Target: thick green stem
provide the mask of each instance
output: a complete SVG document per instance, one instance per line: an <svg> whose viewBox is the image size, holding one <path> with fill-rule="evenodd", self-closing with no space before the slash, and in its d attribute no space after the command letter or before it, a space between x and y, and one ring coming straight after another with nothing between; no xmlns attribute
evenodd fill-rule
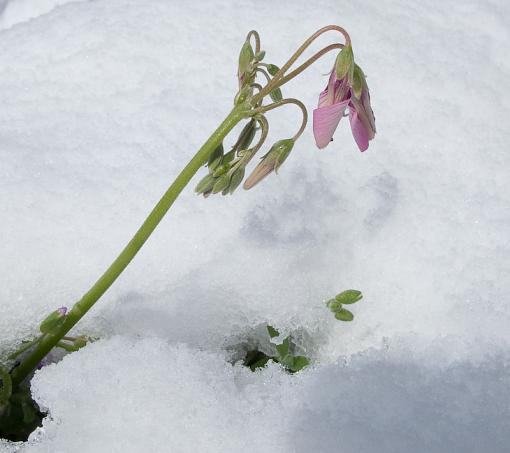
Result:
<svg viewBox="0 0 510 453"><path fill-rule="evenodd" d="M55 331L47 334L41 340L20 365L14 368L11 373L13 386L20 384L37 366L40 361L45 357L110 287L128 265L150 236L174 202L177 197L199 169L204 165L212 151L217 147L237 123L246 116L249 106L242 104L233 109L223 122L199 150L178 176L156 205L130 241L111 265L84 296L77 302L69 312L62 326Z"/></svg>

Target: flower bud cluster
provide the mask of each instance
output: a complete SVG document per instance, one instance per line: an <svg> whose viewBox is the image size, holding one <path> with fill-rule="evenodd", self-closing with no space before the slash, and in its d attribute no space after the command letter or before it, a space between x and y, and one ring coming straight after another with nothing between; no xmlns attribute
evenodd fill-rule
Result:
<svg viewBox="0 0 510 453"><path fill-rule="evenodd" d="M223 195L232 194L239 186L243 180L245 175L245 168L251 157L252 149L251 151L250 146L255 136L257 128L255 119L251 119L242 130L236 143L228 153L224 153L223 144L220 144L209 157L207 165L209 172L197 185L195 189L197 193L202 194L206 197L212 194L220 193Z"/></svg>

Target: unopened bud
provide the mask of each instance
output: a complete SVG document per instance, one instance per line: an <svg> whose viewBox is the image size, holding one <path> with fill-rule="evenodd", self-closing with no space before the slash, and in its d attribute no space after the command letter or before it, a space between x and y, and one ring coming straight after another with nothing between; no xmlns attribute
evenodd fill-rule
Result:
<svg viewBox="0 0 510 453"><path fill-rule="evenodd" d="M235 150L231 150L226 154L225 155L222 161L223 166L224 165L228 164L234 160L235 156Z"/></svg>
<svg viewBox="0 0 510 453"><path fill-rule="evenodd" d="M220 192L221 192L227 188L228 188L230 181L230 175L226 174L224 174L217 179L213 186L212 191L213 194Z"/></svg>
<svg viewBox="0 0 510 453"><path fill-rule="evenodd" d="M275 165L275 172L279 171L278 170L287 158L293 148L294 144L295 143L293 139L287 139L279 141L275 145L276 147L275 152L276 156Z"/></svg>
<svg viewBox="0 0 510 453"><path fill-rule="evenodd" d="M195 188L195 192L199 194L201 194L211 190L216 180L216 179L213 175L209 174L202 178L199 182Z"/></svg>
<svg viewBox="0 0 510 453"><path fill-rule="evenodd" d="M352 47L351 45L345 45L342 49L338 55L335 64L336 75L338 79L342 79L347 76L350 84L352 83L354 67L354 57Z"/></svg>
<svg viewBox="0 0 510 453"><path fill-rule="evenodd" d="M275 143L267 154L263 157L261 162L257 166L245 182L243 187L247 190L251 188L273 171L277 171L289 155L294 145L294 139L284 139Z"/></svg>
<svg viewBox="0 0 510 453"><path fill-rule="evenodd" d="M257 124L256 120L252 118L245 126L242 130L239 136L238 144L237 145L237 149L242 150L248 149L251 144L256 133L256 124Z"/></svg>
<svg viewBox="0 0 510 453"><path fill-rule="evenodd" d="M231 194L235 191L240 184L244 178L245 173L245 169L243 168L238 168L232 175L229 186L228 185L229 193Z"/></svg>
<svg viewBox="0 0 510 453"><path fill-rule="evenodd" d="M228 164L229 163L222 163L221 165L216 168L212 174L212 176L216 178L224 174L228 171L230 167Z"/></svg>
<svg viewBox="0 0 510 453"><path fill-rule="evenodd" d="M249 41L245 41L241 49L239 57L238 73L240 77L248 70L251 63L254 58L254 52L252 47Z"/></svg>
<svg viewBox="0 0 510 453"><path fill-rule="evenodd" d="M344 321L348 322L353 320L354 316L350 311L342 308L342 309L335 313L335 317L337 320Z"/></svg>
<svg viewBox="0 0 510 453"><path fill-rule="evenodd" d="M67 307L62 307L49 314L45 319L40 325L40 331L44 334L48 333L62 325L65 319L65 316L67 312Z"/></svg>
<svg viewBox="0 0 510 453"><path fill-rule="evenodd" d="M341 303L342 304L352 304L362 299L362 294L359 290L347 290L335 296L335 300Z"/></svg>

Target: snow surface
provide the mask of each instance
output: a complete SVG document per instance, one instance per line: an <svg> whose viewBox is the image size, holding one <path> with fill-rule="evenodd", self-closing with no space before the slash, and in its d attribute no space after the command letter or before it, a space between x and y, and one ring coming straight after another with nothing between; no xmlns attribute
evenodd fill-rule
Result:
<svg viewBox="0 0 510 453"><path fill-rule="evenodd" d="M9 28L16 24L27 21L49 12L57 6L72 2L83 1L87 0L0 0L0 30L8 29Z"/></svg>
<svg viewBox="0 0 510 453"><path fill-rule="evenodd" d="M0 226L0 345L4 352L32 333L47 312L77 300L114 258L184 164L229 111L235 91L236 58L247 30L258 29L269 61L279 64L314 30L328 23L344 25L351 33L356 55L368 77L379 132L366 154L359 153L345 121L326 151L315 150L310 126L279 173L251 191L205 200L186 190L133 263L76 330L102 339L38 373L33 382L34 397L51 412L42 429L25 445L0 444L0 451L47 452L349 452L507 452L510 448L510 328L510 195L508 188L510 133L505 123L510 111L510 34L506 22L510 7L504 0L407 2L402 0L355 2L334 0L259 2L222 0L203 2L108 0L78 2L11 0L0 17L0 204L2 215ZM255 374L229 363L261 338L261 325L267 322L295 335L300 346L313 360L313 367L292 377L275 365ZM313 108L335 57L329 56L283 90ZM336 322L324 306L325 299L346 288L361 289L366 297L354 307L355 321L350 324ZM290 108L271 114L271 141L290 136L300 124L298 114ZM315 45L330 43L333 34Z"/></svg>

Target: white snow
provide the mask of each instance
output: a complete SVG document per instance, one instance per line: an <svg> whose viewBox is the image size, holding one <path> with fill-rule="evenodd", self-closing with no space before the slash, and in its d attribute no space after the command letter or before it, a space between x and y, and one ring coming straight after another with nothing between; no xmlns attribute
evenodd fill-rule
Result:
<svg viewBox="0 0 510 453"><path fill-rule="evenodd" d="M49 12L58 6L68 3L87 0L0 0L0 30L7 29L16 24L24 22Z"/></svg>
<svg viewBox="0 0 510 453"><path fill-rule="evenodd" d="M379 134L364 154L358 152L345 119L327 150L316 151L310 126L279 173L251 191L203 200L187 188L138 257L76 330L102 339L38 372L33 382L34 397L51 412L43 428L18 450L25 452L299 452L505 452L510 442L509 330L510 312L510 193L508 189L510 131L505 125L510 109L509 33L505 20L510 8L504 0L456 2L452 0L413 3L397 0L361 2L332 0L263 2L220 0L205 2L106 0L79 2L10 0L0 18L0 238L0 348L2 352L33 332L47 312L77 300L114 258L185 163L230 110L235 92L237 55L247 30L258 29L269 61L280 65L307 36L324 24L337 23L351 31L356 57L368 76ZM275 366L254 374L228 362L241 354L241 345L260 339L260 325L267 323L296 334L299 344L313 360L312 368L291 377ZM313 109L334 59L333 54L283 89ZM355 306L353 324L335 322L323 301L346 288L362 289L365 298ZM270 114L271 142L292 135L299 126L299 115L290 107ZM316 44L315 49L337 37L333 33ZM15 447L0 443L2 453Z"/></svg>

